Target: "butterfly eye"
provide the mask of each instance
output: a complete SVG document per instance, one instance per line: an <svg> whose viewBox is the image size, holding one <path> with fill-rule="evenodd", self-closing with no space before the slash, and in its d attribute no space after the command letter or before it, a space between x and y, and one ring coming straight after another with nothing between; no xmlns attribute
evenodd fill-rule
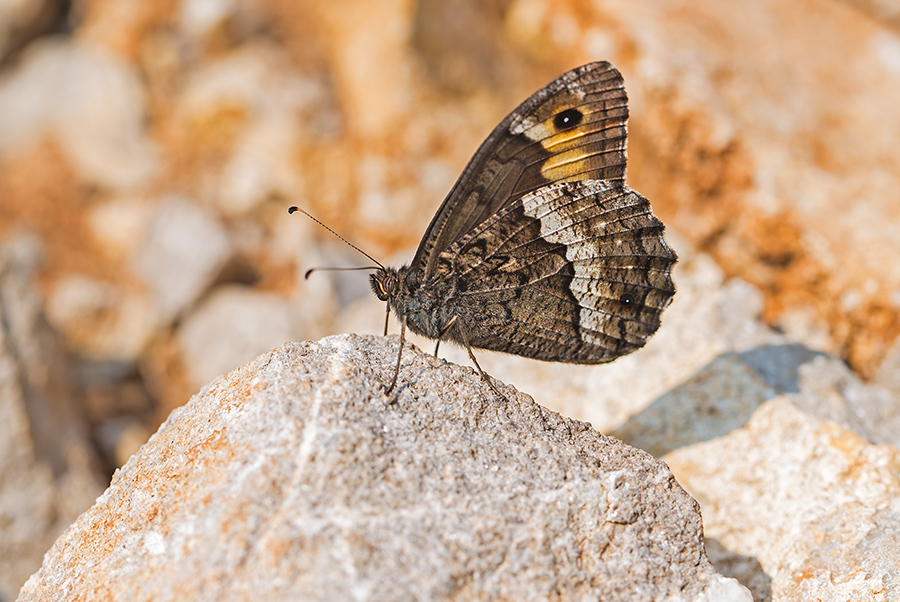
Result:
<svg viewBox="0 0 900 602"><path fill-rule="evenodd" d="M382 280L379 283L381 289L384 294L389 295L393 294L397 289L397 279L389 274Z"/></svg>
<svg viewBox="0 0 900 602"><path fill-rule="evenodd" d="M579 125L582 121L584 116L582 112L574 108L570 108L557 113L554 117L553 121L554 125L557 130L563 130L570 129Z"/></svg>
<svg viewBox="0 0 900 602"><path fill-rule="evenodd" d="M373 292L381 301L386 301L396 293L398 288L398 281L396 275L387 271L385 268L370 276L370 284Z"/></svg>

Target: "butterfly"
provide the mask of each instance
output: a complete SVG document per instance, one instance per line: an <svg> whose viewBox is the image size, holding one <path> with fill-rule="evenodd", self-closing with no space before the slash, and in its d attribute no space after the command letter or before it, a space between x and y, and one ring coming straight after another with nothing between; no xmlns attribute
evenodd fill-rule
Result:
<svg viewBox="0 0 900 602"><path fill-rule="evenodd" d="M406 328L427 338L463 345L482 377L499 394L476 361L472 348L504 352L538 360L585 364L605 363L641 348L660 326L660 317L675 293L670 271L678 258L663 238L664 224L653 214L648 200L625 185L628 102L621 73L608 62L593 62L568 71L532 95L497 125L473 156L430 223L411 263L399 268L378 267L370 277L373 292L401 322L401 354ZM389 390L396 385L400 363L400 355Z"/></svg>

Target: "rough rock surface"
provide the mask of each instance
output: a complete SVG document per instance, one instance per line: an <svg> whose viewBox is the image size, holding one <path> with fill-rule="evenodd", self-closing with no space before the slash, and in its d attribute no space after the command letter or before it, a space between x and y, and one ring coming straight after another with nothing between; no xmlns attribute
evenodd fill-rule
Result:
<svg viewBox="0 0 900 602"><path fill-rule="evenodd" d="M510 387L500 385L508 400L497 397L475 373L407 348L397 392L386 396L380 387L389 378L397 347L387 339L347 335L304 344L287 344L212 383L170 417L157 434L114 476L111 486L50 549L43 566L24 586L19 601L100 597L105 599L280 600L491 600L750 600L745 588L717 574L706 559L698 505L677 485L665 465L645 453L599 434L588 425L552 414Z"/></svg>
<svg viewBox="0 0 900 602"><path fill-rule="evenodd" d="M900 568L896 534L900 531L900 453L897 448L897 393L882 384L865 384L840 361L796 344L763 345L743 352L724 352L610 433L629 443L647 450L667 462L685 488L701 502L709 556L717 569L750 588L755 600L807 601L892 600L900 596L896 586Z"/></svg>
<svg viewBox="0 0 900 602"><path fill-rule="evenodd" d="M720 544L714 554L719 569L730 563L736 566L726 572L752 588L756 600L835 600L900 600L900 452L892 446L867 444L860 436L830 420L823 420L797 406L794 396L786 395L761 405L750 417L746 425L723 436L670 453L665 459L682 484L698 498L704 513L705 534Z"/></svg>

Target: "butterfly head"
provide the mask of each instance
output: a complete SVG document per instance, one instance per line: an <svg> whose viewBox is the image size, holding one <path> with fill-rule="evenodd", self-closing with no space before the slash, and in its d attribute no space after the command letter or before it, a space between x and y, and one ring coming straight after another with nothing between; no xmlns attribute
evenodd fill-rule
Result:
<svg viewBox="0 0 900 602"><path fill-rule="evenodd" d="M400 278L397 270L393 268L380 268L375 273L370 276L370 285L375 295L382 301L387 301L399 291L400 285Z"/></svg>

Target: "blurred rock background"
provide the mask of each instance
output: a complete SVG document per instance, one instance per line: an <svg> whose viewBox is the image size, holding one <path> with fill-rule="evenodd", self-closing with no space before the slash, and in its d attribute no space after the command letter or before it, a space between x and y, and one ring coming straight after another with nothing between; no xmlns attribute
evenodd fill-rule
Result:
<svg viewBox="0 0 900 602"><path fill-rule="evenodd" d="M360 266L369 262L301 215L287 216L286 207L297 203L384 263L408 261L432 215L473 151L505 113L559 73L590 60L609 59L623 72L630 99L629 184L651 199L682 259L675 275L701 283L685 287L683 316L714 303L726 320L730 310L759 320L766 336L724 328L734 340L781 336L846 362L844 378L900 386L895 340L900 332L900 152L900 14L891 3L874 0L762 0L670 2L659 0L331 0L0 0L0 416L0 515L0 600L12 599L58 533L103 490L110 476L170 413L207 381L282 343L349 331L381 334L384 307L370 295L366 273L302 273L311 266ZM638 408L598 407L586 384L560 395L536 395L539 377L560 388L558 367L485 354L484 368L566 414L626 433ZM682 372L618 372L615 364L597 370L649 402L686 379ZM699 347L686 327L667 337L665 320L658 344L681 350L696 370L726 348ZM466 356L448 348L442 354L455 360Z"/></svg>

